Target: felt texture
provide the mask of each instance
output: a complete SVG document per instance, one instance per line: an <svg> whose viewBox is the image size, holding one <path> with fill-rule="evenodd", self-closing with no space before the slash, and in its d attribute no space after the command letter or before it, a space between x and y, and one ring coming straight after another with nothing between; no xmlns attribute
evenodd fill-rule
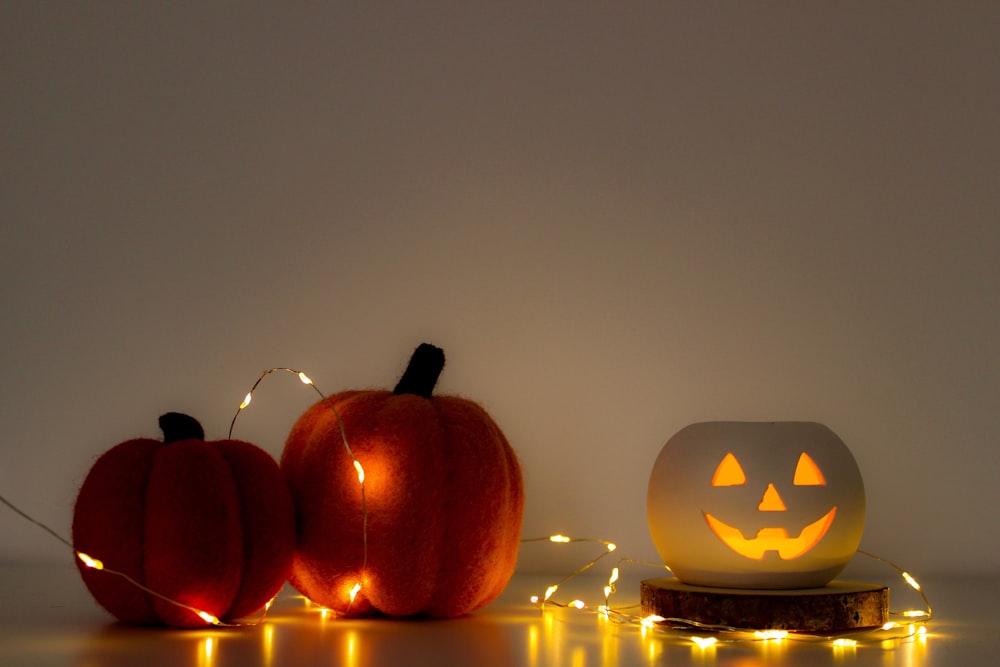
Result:
<svg viewBox="0 0 1000 667"><path fill-rule="evenodd" d="M81 487L74 510L73 541L76 549L103 561L106 568L121 571L157 593L227 620L243 617L261 608L281 588L289 573L294 545L294 510L289 488L274 459L253 444L236 440L206 441L192 438L168 442L140 438L116 445L97 460ZM82 578L97 602L122 622L133 624L163 624L178 627L203 627L206 622L192 612L148 594L118 576L89 568L77 561Z"/></svg>
<svg viewBox="0 0 1000 667"><path fill-rule="evenodd" d="M524 501L520 464L502 432L481 406L463 398L372 390L343 392L328 399L340 414L350 447L364 468L368 513L368 562L363 574L363 513L360 488L354 466L343 445L337 418L325 400L308 409L291 429L280 463L288 478L297 509L298 541L289 582L308 598L341 614L351 616L377 612L393 616L456 617L486 605L499 595L513 574L519 543ZM357 598L350 604L348 593L356 581L363 584Z"/></svg>

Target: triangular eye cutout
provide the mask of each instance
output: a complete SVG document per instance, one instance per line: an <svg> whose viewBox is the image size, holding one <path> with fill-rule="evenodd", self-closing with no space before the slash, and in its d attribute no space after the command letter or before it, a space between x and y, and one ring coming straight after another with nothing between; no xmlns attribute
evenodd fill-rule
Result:
<svg viewBox="0 0 1000 667"><path fill-rule="evenodd" d="M826 484L824 476L815 462L807 453L803 452L800 456L795 471L793 483L796 485L825 486Z"/></svg>
<svg viewBox="0 0 1000 667"><path fill-rule="evenodd" d="M738 486L746 483L746 476L741 466L735 456L731 453L727 453L716 469L712 479L712 486Z"/></svg>

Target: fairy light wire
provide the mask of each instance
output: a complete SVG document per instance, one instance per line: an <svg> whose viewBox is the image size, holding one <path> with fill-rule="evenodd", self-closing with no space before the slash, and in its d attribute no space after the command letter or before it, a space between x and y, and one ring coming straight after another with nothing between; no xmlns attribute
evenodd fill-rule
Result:
<svg viewBox="0 0 1000 667"><path fill-rule="evenodd" d="M76 552L74 545L68 540L47 525L29 515L11 502L0 493L0 502L25 519L39 527L51 535L57 540Z"/></svg>
<svg viewBox="0 0 1000 667"><path fill-rule="evenodd" d="M523 543L542 542L563 543L596 543L601 544L606 548L601 554L548 587L542 600L544 604L558 590L559 586L593 567L601 560L615 551L618 547L615 543L596 538L571 538L561 534L556 534L546 537L525 538L520 541Z"/></svg>
<svg viewBox="0 0 1000 667"><path fill-rule="evenodd" d="M99 571L122 578L132 585L146 593L175 606L193 612L208 623L215 626L234 627L259 623L261 619L253 623L226 623L211 613L169 597L142 584L127 573L108 567L100 560L78 549L68 540L47 525L26 513L4 496L0 494L0 502L23 518L47 532L57 540L68 547L74 554L87 568Z"/></svg>
<svg viewBox="0 0 1000 667"><path fill-rule="evenodd" d="M246 624L225 622L209 612L176 600L146 586L126 573L104 566L103 562L92 557L85 553L75 550L77 557L89 568L115 575L124 579L137 588L146 593L166 602L194 613L211 625L226 627L238 627L244 625L253 625L257 623Z"/></svg>
<svg viewBox="0 0 1000 667"><path fill-rule="evenodd" d="M919 611L919 617L913 609L900 612L894 612L890 611L890 615L896 615L911 618L919 618L921 622L928 622L933 616L933 610L928 598L919 583L910 573L891 561L867 551L859 549L857 553L884 564L896 571L900 576L921 598L926 608L926 612Z"/></svg>
<svg viewBox="0 0 1000 667"><path fill-rule="evenodd" d="M671 571L665 564L640 561L629 558L620 558L616 563L603 590L605 603L594 609L577 599L565 604L552 597L563 583L587 571L612 551L605 551L547 588L544 596L532 595L530 599L543 614L547 606L599 614L615 623L638 626L644 634L653 629L676 637L689 639L702 649L720 642L730 643L791 640L827 643L838 649L856 646L863 642L880 642L893 639L909 639L926 636L926 624L932 619L932 608L922 587L911 574L890 560L860 549L856 553L881 562L897 572L906 584L920 595L927 610L889 611L890 616L902 617L909 620L892 621L875 628L859 629L835 636L778 630L748 629L725 625L709 624L683 618L667 618L654 615L644 616L628 612L640 605L612 607L609 601L616 591L622 565L631 564ZM612 543L593 538L571 538L561 534L546 537L525 538L521 543L542 542L565 544L580 542ZM707 638L685 634L693 631L712 632L714 636Z"/></svg>
<svg viewBox="0 0 1000 667"><path fill-rule="evenodd" d="M360 491L362 508L362 562L359 576L364 580L367 572L369 547L368 542L368 526L369 516L364 469L362 464L356 457L348 439L343 419L339 411L331 399L319 389L310 377L303 371L287 367L275 367L263 371L251 388L237 409L232 419L227 436L231 438L237 420L242 412L251 404L254 393L265 377L276 372L284 372L296 375L302 384L311 387L334 415L338 428L341 442L357 474ZM362 587L358 581L349 593L349 601L347 609L350 609Z"/></svg>

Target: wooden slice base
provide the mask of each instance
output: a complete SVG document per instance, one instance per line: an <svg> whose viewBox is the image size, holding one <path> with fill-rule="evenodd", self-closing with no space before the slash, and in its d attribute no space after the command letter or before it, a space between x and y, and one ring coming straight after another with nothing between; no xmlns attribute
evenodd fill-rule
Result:
<svg viewBox="0 0 1000 667"><path fill-rule="evenodd" d="M686 585L673 578L660 578L641 581L641 607L643 616L656 615L666 618L676 618L743 629L782 630L815 633L833 633L881 626L888 621L889 589L883 585L852 582L834 581L822 588L777 590L713 588Z"/></svg>

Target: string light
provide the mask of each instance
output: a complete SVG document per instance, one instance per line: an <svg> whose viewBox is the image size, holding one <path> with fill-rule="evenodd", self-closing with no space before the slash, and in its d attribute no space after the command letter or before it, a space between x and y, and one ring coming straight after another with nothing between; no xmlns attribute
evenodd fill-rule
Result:
<svg viewBox="0 0 1000 667"><path fill-rule="evenodd" d="M874 629L861 629L854 632L854 637L833 637L803 633L790 633L785 630L751 630L722 625L712 625L681 618L664 618L657 615L639 616L628 612L632 607L618 608L610 605L610 598L616 593L616 584L620 578L620 566L625 563L671 571L661 563L644 562L622 557L611 570L608 582L603 588L605 603L592 610L579 599L568 603L561 603L553 597L562 584L588 570L616 549L614 543L594 538L573 538L560 533L546 537L528 538L521 542L546 542L558 544L589 542L603 544L604 550L597 556L547 588L544 596L532 595L529 600L543 611L548 606L591 612L620 624L635 624L642 630L643 634L652 629L662 632L683 634L691 630L705 630L717 633L711 637L689 636L702 649L720 642L731 643L749 641L781 641L789 638L798 641L826 642L836 648L855 646L862 640L876 642L917 636L923 640L926 636L926 624L932 617L931 607L919 584L912 575L890 561L861 550L856 553L884 563L896 571L907 584L920 595L925 605L926 610L889 611L890 615L905 620L894 620Z"/></svg>
<svg viewBox="0 0 1000 667"><path fill-rule="evenodd" d="M221 621L218 617L206 611L171 598L145 586L126 573L106 567L103 562L90 556L83 552L74 549L75 556L89 568L100 571L123 578L132 585L146 593L173 605L191 611L207 623L216 626L235 627L243 625L255 625L262 620L263 616L253 623L229 623ZM3 500L6 504L10 505L9 501Z"/></svg>
<svg viewBox="0 0 1000 667"><path fill-rule="evenodd" d="M0 494L0 501L10 509L28 521L43 529L60 542L67 546L82 563L88 568L122 578L137 588L166 602L194 613L210 624L221 626L233 626L238 624L224 623L213 615L205 611L168 597L143 585L126 573L109 568L99 559L91 555L76 549L71 542L48 526L29 515L11 502L5 497Z"/></svg>
<svg viewBox="0 0 1000 667"><path fill-rule="evenodd" d="M908 572L904 570L899 566L888 560L866 551L858 550L857 553L877 561L895 570L902 578L920 597L925 607L925 610L905 610L901 612L890 612L891 614L901 616L910 620L904 622L904 625L911 626L918 623L923 624L931 620L933 613L930 603L919 582Z"/></svg>
<svg viewBox="0 0 1000 667"><path fill-rule="evenodd" d="M360 570L362 579L364 579L368 562L368 522L369 518L364 469L361 463L356 457L349 443L343 421L339 412L331 399L320 390L305 372L287 367L277 367L263 371L246 396L234 415L230 425L228 437L231 438L237 419L244 409L250 404L253 394L264 378L275 372L284 372L296 375L302 384L311 387L317 393L321 400L332 412L336 420L342 445L356 472L358 480L362 506L361 527L363 552ZM356 583L349 592L348 610L362 589L361 583Z"/></svg>

